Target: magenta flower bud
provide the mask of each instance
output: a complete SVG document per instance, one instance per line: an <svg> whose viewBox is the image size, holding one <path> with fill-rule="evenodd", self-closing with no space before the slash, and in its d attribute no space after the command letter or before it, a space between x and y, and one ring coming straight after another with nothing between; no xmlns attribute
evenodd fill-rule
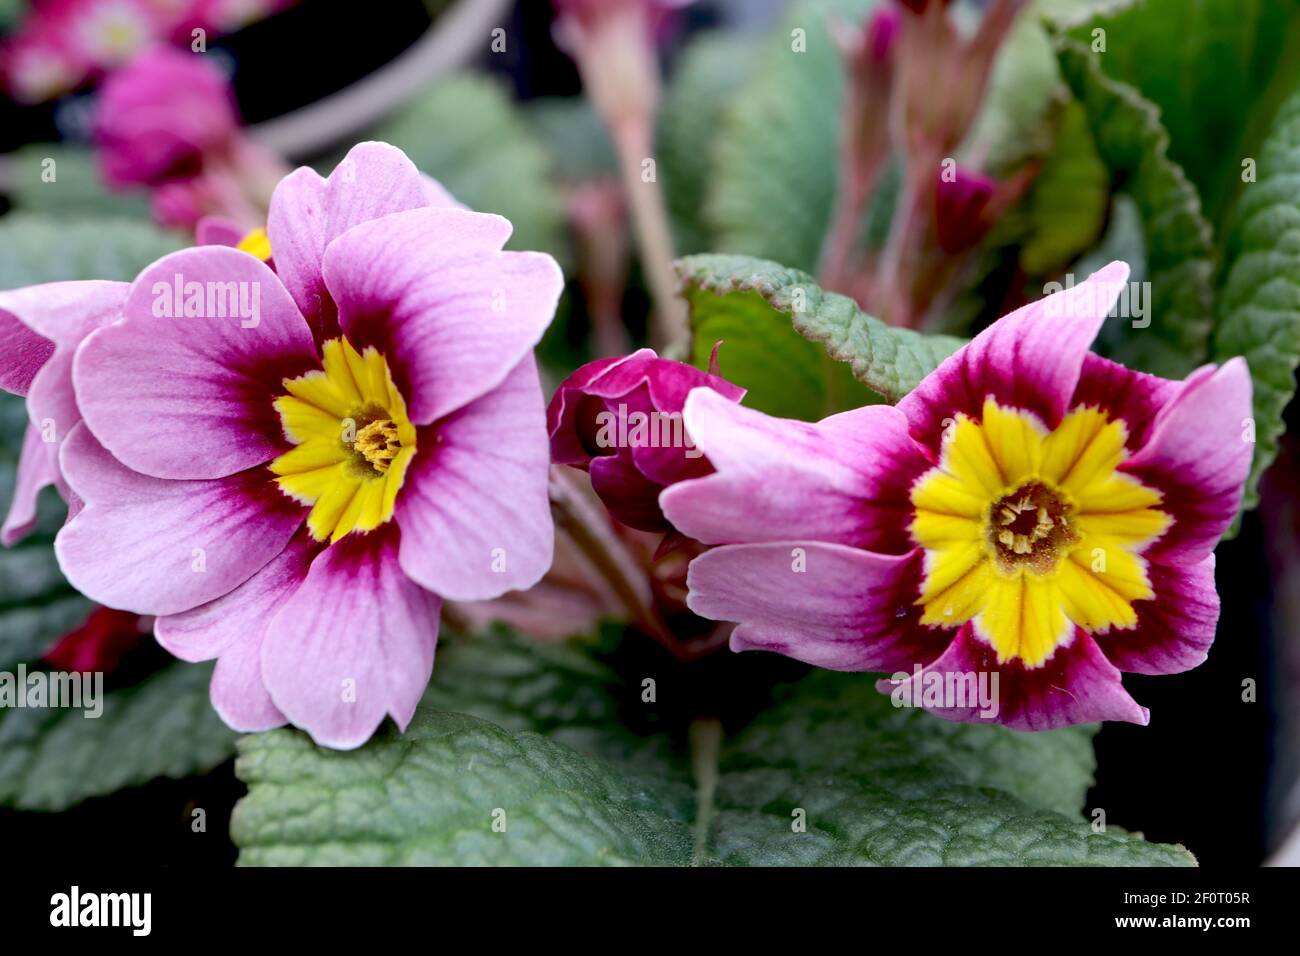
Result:
<svg viewBox="0 0 1300 956"><path fill-rule="evenodd" d="M867 24L864 35L864 49L871 61L877 64L888 64L891 59L901 22L901 11L891 3L886 3L876 9Z"/></svg>
<svg viewBox="0 0 1300 956"><path fill-rule="evenodd" d="M107 79L100 94L94 124L94 139L99 148L101 167L106 182L115 187L141 182L152 185L198 171L206 154L224 150L238 130L239 118L226 75L203 55L160 47L147 52Z"/></svg>
<svg viewBox="0 0 1300 956"><path fill-rule="evenodd" d="M594 489L613 516L627 526L656 533L673 530L658 506L659 492L677 482L710 474L713 468L688 436L682 414L687 396L698 387L713 390L729 402L739 402L746 391L716 374L716 346L710 373L683 363L660 358L649 348L626 356L597 360L579 368L558 387L547 412L553 462L589 470Z"/></svg>
<svg viewBox="0 0 1300 956"><path fill-rule="evenodd" d="M999 186L995 180L965 168L957 167L955 179L949 180L940 174L936 192L935 221L936 239L941 249L951 255L974 247L988 231L992 224L989 214L989 205Z"/></svg>

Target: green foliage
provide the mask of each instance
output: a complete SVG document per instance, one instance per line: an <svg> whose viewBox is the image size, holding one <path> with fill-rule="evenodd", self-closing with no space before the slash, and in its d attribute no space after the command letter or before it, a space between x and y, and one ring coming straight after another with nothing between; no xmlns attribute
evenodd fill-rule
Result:
<svg viewBox="0 0 1300 956"><path fill-rule="evenodd" d="M1252 372L1257 446L1245 505L1255 504L1258 478L1277 453L1278 441L1285 427L1282 415L1295 390L1295 370L1300 359L1300 93L1285 104L1259 154L1258 181L1245 188L1227 233L1224 267L1216 313L1215 358L1220 361L1236 355L1245 356Z"/></svg>
<svg viewBox="0 0 1300 956"><path fill-rule="evenodd" d="M849 297L823 291L808 274L772 262L740 256L705 255L682 258L677 267L691 311L696 363L705 360L715 340L727 341L721 354L725 376L751 390L745 403L773 414L810 419L867 403L877 396L896 402L962 343L958 339L891 327L861 311ZM844 380L846 368L857 382Z"/></svg>
<svg viewBox="0 0 1300 956"><path fill-rule="evenodd" d="M578 654L498 636L445 649L426 699L405 736L389 729L356 752L340 753L315 749L303 734L287 730L243 738L237 769L250 791L237 808L231 828L245 864L494 864L545 865L672 864L920 864L1185 865L1194 861L1182 848L1153 845L1121 832L1095 833L1078 815L1093 770L1089 727L1029 736L994 727L949 725L917 710L895 709L868 676L819 672L782 690L779 702L729 741L699 733L691 762L699 785L692 797L682 752L654 738L635 738L610 719L615 707L642 706L638 690ZM470 714L440 710L444 702L467 708Z"/></svg>

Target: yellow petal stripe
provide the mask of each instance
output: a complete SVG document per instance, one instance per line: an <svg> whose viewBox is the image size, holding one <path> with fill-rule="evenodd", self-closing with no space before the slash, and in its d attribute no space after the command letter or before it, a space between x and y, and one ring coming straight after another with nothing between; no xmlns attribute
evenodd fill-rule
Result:
<svg viewBox="0 0 1300 956"><path fill-rule="evenodd" d="M912 488L912 537L925 551L924 578L918 603L923 607L922 624L951 628L971 621L976 635L995 649L999 662L1018 660L1031 669L1044 665L1078 627L1093 633L1134 628L1138 618L1133 602L1154 598L1142 552L1168 529L1172 520L1160 507L1161 494L1116 469L1125 457L1126 426L1100 409L1082 406L1072 410L1050 434L1032 414L987 399L978 419L957 414L944 436L939 464L919 478Z"/></svg>
<svg viewBox="0 0 1300 956"><path fill-rule="evenodd" d="M361 353L343 338L327 341L322 348L322 369L283 382L286 393L275 401L286 437L296 445L269 465L284 493L311 507L307 525L315 540L335 542L348 534L369 532L392 519L397 495L416 450L416 433L383 355L371 346Z"/></svg>

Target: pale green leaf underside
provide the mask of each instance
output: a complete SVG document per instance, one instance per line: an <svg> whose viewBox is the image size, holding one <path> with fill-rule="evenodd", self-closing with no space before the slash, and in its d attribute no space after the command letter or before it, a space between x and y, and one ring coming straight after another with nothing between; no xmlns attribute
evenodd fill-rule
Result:
<svg viewBox="0 0 1300 956"><path fill-rule="evenodd" d="M792 389L809 390L814 386L791 377L802 375L815 384L834 372L805 361L791 362L790 351L800 339L788 334L790 326L810 343L815 343L833 363L845 363L860 384L890 402L899 400L963 342L951 336L931 336L893 327L861 311L851 298L822 290L808 274L768 261L741 256L703 255L681 259L676 265L691 312L697 362L717 339L729 339L722 351L723 373L731 379L735 370L734 350L758 351L752 362L764 360L767 366L746 381L744 376L732 379L751 388L746 403L770 412L763 400L770 393L777 402ZM845 402L827 401L816 417L854 405ZM862 395L855 404L864 404L867 397Z"/></svg>
<svg viewBox="0 0 1300 956"><path fill-rule="evenodd" d="M145 265L185 245L181 238L144 222L113 218L57 219L26 213L12 213L0 219L0 248L5 249L0 261L0 290L54 281L93 279L132 281Z"/></svg>
<svg viewBox="0 0 1300 956"><path fill-rule="evenodd" d="M620 683L599 665L574 653L500 638L446 648L429 692L405 736L389 728L357 752L339 753L317 749L301 733L285 730L243 738L237 770L250 789L233 817L232 830L244 864L514 864L523 865L688 864L1189 864L1192 858L1179 848L1156 846L1119 832L1097 833L1078 815L1092 773L1091 728L1028 736L999 728L950 725L920 712L896 709L874 690L871 676L820 672L784 690L775 706L721 747L716 803L706 810L704 840L695 845L696 806L687 782L687 756L661 738L635 736L611 719L616 711L642 706L639 687ZM474 715L440 710L438 704L473 702ZM807 828L802 834L791 827L795 808L806 810Z"/></svg>

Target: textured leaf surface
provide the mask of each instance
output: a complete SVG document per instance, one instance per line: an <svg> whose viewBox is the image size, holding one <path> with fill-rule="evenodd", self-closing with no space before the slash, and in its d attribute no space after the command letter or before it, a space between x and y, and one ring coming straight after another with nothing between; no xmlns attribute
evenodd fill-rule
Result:
<svg viewBox="0 0 1300 956"><path fill-rule="evenodd" d="M710 236L701 215L708 189L708 181L721 127L733 97L743 87L760 62L760 42L749 36L717 32L696 36L683 52L672 73L661 107L656 147L661 180L674 231L679 255L700 252L710 247Z"/></svg>
<svg viewBox="0 0 1300 956"><path fill-rule="evenodd" d="M1146 302L1148 327L1127 327L1122 336L1102 340L1101 345L1109 356L1129 366L1168 377L1181 378L1203 361L1207 355L1212 309L1213 241L1210 227L1203 216L1197 191L1179 165L1168 156L1169 140L1156 107L1130 87L1103 74L1099 58L1077 43L1068 40L1059 52L1064 76L1083 106L1099 153L1111 172L1112 186L1132 197L1141 216L1146 243L1150 300Z"/></svg>
<svg viewBox="0 0 1300 956"><path fill-rule="evenodd" d="M130 281L149 263L184 246L183 240L150 224L123 219L56 219L38 215L13 213L0 219L0 247L5 250L0 260L0 290L53 281L88 279Z"/></svg>
<svg viewBox="0 0 1300 956"><path fill-rule="evenodd" d="M465 74L446 77L373 133L375 138L402 148L421 170L439 180L460 202L478 211L496 213L510 219L515 228L507 248L546 251L562 260L568 253L563 228L563 202L553 178L550 156L499 82L485 77Z"/></svg>
<svg viewBox="0 0 1300 956"><path fill-rule="evenodd" d="M1150 845L1120 832L1094 834L1078 814L1093 771L1090 727L1037 735L944 723L918 711L895 709L869 676L819 672L781 691L778 703L714 754L699 779L713 779L698 807L687 784L684 755L658 738L637 738L611 720L619 702L633 692L598 665L573 653L498 639L453 646L442 655L432 687L404 737L389 730L356 752L336 753L315 749L304 735L284 730L243 738L237 770L250 787L231 824L243 864L783 864L1187 864L1193 860L1179 848ZM791 829L796 807L807 811L806 832ZM505 832L493 831L494 811L504 811ZM474 714L440 710L450 704Z"/></svg>
<svg viewBox="0 0 1300 956"><path fill-rule="evenodd" d="M650 753L655 741L642 743L618 727L610 693L611 675L593 661L559 650L492 641L442 649L432 685L404 736L390 726L358 752L336 753L315 748L306 736L288 730L242 738L237 770L250 792L237 807L231 825L244 864L487 864L582 865L686 862L690 852L690 790L676 770ZM592 754L627 756L629 765L617 768ZM493 831L495 820L504 820L504 832ZM443 711L446 706L462 707L467 713Z"/></svg>
<svg viewBox="0 0 1300 956"><path fill-rule="evenodd" d="M959 339L894 328L861 311L851 298L823 291L808 274L768 261L740 256L704 255L680 259L677 266L691 311L697 363L706 358L715 340L725 340L721 355L723 375L751 389L745 404L772 413L801 418L815 418L872 401L872 392L891 402L900 399L962 343ZM844 382L840 363L850 370L859 387Z"/></svg>
<svg viewBox="0 0 1300 956"><path fill-rule="evenodd" d="M212 666L171 663L140 683L104 693L102 715L91 720L79 708L0 709L0 804L20 809L56 811L68 808L90 797L101 796L160 777L178 778L210 770L231 756L236 735L221 722L209 704L207 688Z"/></svg>
<svg viewBox="0 0 1300 956"><path fill-rule="evenodd" d="M85 149L50 143L23 146L8 159L12 177L10 196L13 205L20 210L54 216L71 217L106 216L126 217L147 220L150 212L147 193L142 189L119 193L110 191L101 183L92 152ZM47 160L53 160L54 182L46 182Z"/></svg>
<svg viewBox="0 0 1300 956"><path fill-rule="evenodd" d="M874 0L805 0L794 5L777 30L764 41L754 60L762 65L735 97L722 119L714 154L714 167L705 215L715 231L715 249L773 259L807 271L815 268L835 196L840 103L843 95L842 65L827 28L828 17L834 16L854 25L863 21ZM791 31L798 29L806 32L806 52L794 52Z"/></svg>
<svg viewBox="0 0 1300 956"><path fill-rule="evenodd" d="M1246 357L1253 375L1256 450L1246 501L1248 507L1255 503L1258 477L1276 455L1279 438L1286 427L1282 415L1295 390L1295 370L1300 359L1300 95L1296 95L1279 112L1276 125L1260 152L1257 182L1245 187L1227 235L1223 276L1218 299L1215 359L1220 361L1238 354Z"/></svg>
<svg viewBox="0 0 1300 956"><path fill-rule="evenodd" d="M1077 728L1037 735L1018 734L999 728L951 725L914 709L895 709L866 676L818 672L796 685L786 700L765 712L724 749L710 843L713 860L734 865L1192 865L1195 860L1180 847L1151 844L1112 828L1097 834L1077 814L1092 773L1091 729ZM805 832L796 831L797 810L804 810Z"/></svg>
<svg viewBox="0 0 1300 956"><path fill-rule="evenodd" d="M1286 0L1124 0L1095 13L1085 9L1069 34L1082 43L1092 44L1095 30L1104 30L1105 48L1099 63L1109 77L1135 88L1158 108L1162 124L1170 134L1169 157L1184 169L1200 194L1207 218L1216 225L1241 187L1241 159L1254 156L1279 105L1300 82L1295 63L1300 54L1300 1Z"/></svg>

